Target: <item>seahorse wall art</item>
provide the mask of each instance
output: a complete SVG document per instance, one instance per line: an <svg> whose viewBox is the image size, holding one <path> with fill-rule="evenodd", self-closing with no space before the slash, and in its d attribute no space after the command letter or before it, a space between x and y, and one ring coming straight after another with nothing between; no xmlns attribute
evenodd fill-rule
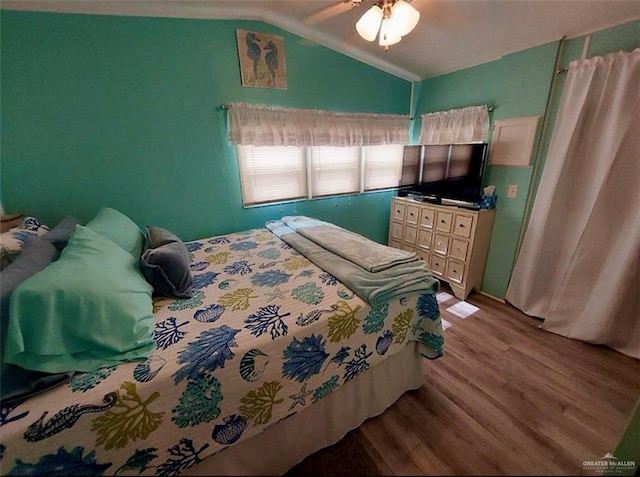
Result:
<svg viewBox="0 0 640 477"><path fill-rule="evenodd" d="M236 33L241 75L241 86L283 89L287 89L287 81L284 42L283 37L269 34L237 29Z"/></svg>

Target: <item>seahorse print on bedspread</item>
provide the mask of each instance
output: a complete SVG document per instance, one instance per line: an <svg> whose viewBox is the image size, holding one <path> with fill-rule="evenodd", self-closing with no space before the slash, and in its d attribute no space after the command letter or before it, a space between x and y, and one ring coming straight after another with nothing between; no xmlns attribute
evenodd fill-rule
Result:
<svg viewBox="0 0 640 477"><path fill-rule="evenodd" d="M117 396L116 392L110 392L104 396L103 401L106 404L102 406L90 405L80 405L78 404L67 407L57 413L45 424L42 423L49 412L45 411L40 418L28 427L24 434L25 440L32 442L43 440L73 426L83 414L99 412L106 410L114 406L117 401Z"/></svg>

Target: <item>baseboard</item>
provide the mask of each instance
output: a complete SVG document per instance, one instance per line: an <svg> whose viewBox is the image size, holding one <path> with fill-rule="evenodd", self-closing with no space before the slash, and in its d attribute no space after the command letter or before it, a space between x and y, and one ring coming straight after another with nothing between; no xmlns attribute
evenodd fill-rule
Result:
<svg viewBox="0 0 640 477"><path fill-rule="evenodd" d="M480 294L481 294L499 302L504 304L506 303L505 299L497 297L483 291L481 291Z"/></svg>

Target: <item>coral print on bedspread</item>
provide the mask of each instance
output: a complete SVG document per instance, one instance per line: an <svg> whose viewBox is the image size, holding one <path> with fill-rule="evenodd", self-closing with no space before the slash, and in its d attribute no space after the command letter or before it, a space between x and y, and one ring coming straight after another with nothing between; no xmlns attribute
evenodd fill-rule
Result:
<svg viewBox="0 0 640 477"><path fill-rule="evenodd" d="M433 292L407 297L372 307L334 277L322 270L265 228L188 242L193 278L193 297L186 299L154 298L155 351L148 360L104 368L95 372L77 374L66 384L24 401L3 403L1 416L0 463L4 475L66 475L78 472L93 475L174 475L231 445L250 437L310 406L390 355L399 352L410 340L419 342L424 355L433 359L442 353L443 338L438 306Z"/></svg>

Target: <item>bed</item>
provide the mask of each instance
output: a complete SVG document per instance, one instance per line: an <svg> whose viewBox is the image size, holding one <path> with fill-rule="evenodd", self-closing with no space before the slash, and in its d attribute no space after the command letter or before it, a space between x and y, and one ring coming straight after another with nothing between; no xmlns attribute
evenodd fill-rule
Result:
<svg viewBox="0 0 640 477"><path fill-rule="evenodd" d="M0 460L3 475L273 475L282 474L311 453L332 444L370 417L381 413L405 392L422 386L422 360L442 355L443 334L434 285L430 290L368 304L341 281L296 250L276 228L269 227L187 242L193 276L193 297L182 299L153 297L155 350L146 361L130 362L76 375L67 383L27 399L3 405L1 417Z"/></svg>

